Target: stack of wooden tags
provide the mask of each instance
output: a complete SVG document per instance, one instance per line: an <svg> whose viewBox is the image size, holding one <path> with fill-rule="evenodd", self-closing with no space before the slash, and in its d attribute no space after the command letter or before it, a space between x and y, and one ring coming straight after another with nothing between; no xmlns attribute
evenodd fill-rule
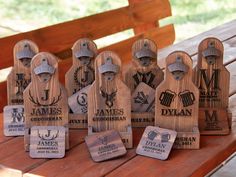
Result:
<svg viewBox="0 0 236 177"><path fill-rule="evenodd" d="M108 51L100 53L96 58L95 63L95 81L91 86L88 92L88 134L90 135L94 133L114 129L119 132L124 143L127 148L132 148L132 140L131 117L131 96L130 89L122 82L121 77L121 62L119 57L115 53Z"/></svg>
<svg viewBox="0 0 236 177"><path fill-rule="evenodd" d="M131 90L132 96L131 98L132 124L133 127L145 127L149 125L154 125L154 119L155 97L155 90L157 86L161 83L164 78L164 72L158 67L157 62L157 48L154 42L148 39L140 39L133 44L132 49L132 64L125 74L125 81L127 85Z"/></svg>
<svg viewBox="0 0 236 177"><path fill-rule="evenodd" d="M91 156L94 161L97 162L115 158L126 154L126 149L122 141L118 131L112 130L94 134L86 137L85 140Z"/></svg>
<svg viewBox="0 0 236 177"><path fill-rule="evenodd" d="M69 148L68 114L68 108L66 100L67 100L67 96L65 88L59 83L58 76L58 63L57 59L54 55L45 52L41 52L36 55L32 60L31 65L31 76L32 80L24 92L25 123L25 147L26 151L30 150L30 155L34 158L60 158L64 156L64 150Z"/></svg>
<svg viewBox="0 0 236 177"><path fill-rule="evenodd" d="M200 133L206 135L219 135L228 134L231 120L231 117L227 110L228 106L229 88L230 74L223 64L223 45L221 41L215 38L207 38L201 42L198 49L198 60L197 65L194 69L195 73L193 78L195 83L199 89L200 93L199 104L199 123Z"/></svg>
<svg viewBox="0 0 236 177"><path fill-rule="evenodd" d="M94 60L97 54L97 48L95 43L89 39L83 38L76 41L72 48L73 64L65 76L65 85L69 96L68 101L69 106L71 110L69 114L69 128L87 128L87 105L88 107L87 100L87 93L90 86L93 82L95 78L94 67Z"/></svg>
<svg viewBox="0 0 236 177"><path fill-rule="evenodd" d="M152 126L148 126L145 130L138 146L136 150L136 153L142 155L155 158L162 160L166 160L168 157L175 140L177 133L176 131L170 130Z"/></svg>
<svg viewBox="0 0 236 177"><path fill-rule="evenodd" d="M198 127L198 106L199 90L195 85L192 80L192 60L188 54L180 51L177 51L170 54L166 59L166 75L164 81L158 86L156 90L155 119L155 124L160 127L170 129L177 131L177 137L174 144L174 148L183 149L198 149L200 141L200 135Z"/></svg>
<svg viewBox="0 0 236 177"><path fill-rule="evenodd" d="M31 81L30 66L31 60L36 53L38 53L38 48L36 44L31 41L27 40L22 40L17 43L14 48L14 65L12 69L7 78L7 85L8 91L7 89L8 97L8 106L4 106L4 135L7 136L15 136L24 135L25 120L24 113L24 109L23 102L24 104L23 96L23 92L24 90L28 85Z"/></svg>

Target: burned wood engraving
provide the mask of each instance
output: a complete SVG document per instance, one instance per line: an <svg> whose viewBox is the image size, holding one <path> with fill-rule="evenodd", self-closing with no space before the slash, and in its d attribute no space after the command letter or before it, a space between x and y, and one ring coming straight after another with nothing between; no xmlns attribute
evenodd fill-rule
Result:
<svg viewBox="0 0 236 177"><path fill-rule="evenodd" d="M215 38L206 38L199 44L198 53L198 61L196 66L194 70L195 72L193 79L195 83L198 87L200 92L199 105L200 108L199 117L200 128L201 134L229 134L228 116L228 112L227 110L228 106L229 88L229 81L230 75L228 71L223 64L223 45L221 41ZM209 113L213 111L214 115ZM224 117L221 115L227 115ZM225 113L222 112L225 110Z"/></svg>
<svg viewBox="0 0 236 177"><path fill-rule="evenodd" d="M198 149L199 145L200 137L198 127L198 106L199 90L194 84L192 80L192 61L190 57L187 53L180 51L171 53L166 60L166 75L165 79L161 85L157 87L156 91L155 118L155 124L160 127L174 130L178 132L177 137L175 141L174 148L183 149Z"/></svg>
<svg viewBox="0 0 236 177"><path fill-rule="evenodd" d="M113 129L118 130L126 147L132 147L132 142L131 119L131 96L130 91L126 85L121 81L121 75L120 70L121 66L121 62L118 56L112 52L105 51L98 55L95 61L95 81L91 86L88 92L88 126L89 134L95 133Z"/></svg>
<svg viewBox="0 0 236 177"><path fill-rule="evenodd" d="M69 146L68 135L68 116L67 95L65 90L59 82L58 77L58 65L56 57L49 53L41 52L34 57L32 61L31 71L32 81L24 92L24 96L25 104L24 103L25 111L25 147L28 152L30 144L29 140L32 126L61 126L65 127L66 132L65 139L66 148L70 147Z"/></svg>

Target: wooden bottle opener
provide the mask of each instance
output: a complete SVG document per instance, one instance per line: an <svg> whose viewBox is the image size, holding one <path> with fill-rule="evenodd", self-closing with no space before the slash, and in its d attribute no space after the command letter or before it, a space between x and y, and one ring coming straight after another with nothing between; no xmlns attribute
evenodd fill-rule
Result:
<svg viewBox="0 0 236 177"><path fill-rule="evenodd" d="M66 149L70 148L69 147L68 116L67 94L64 87L59 83L58 76L58 65L57 58L53 55L49 53L45 52L41 52L34 57L31 64L31 76L32 80L28 87L25 89L24 94L25 119L25 148L28 152L30 143L31 129L34 126L61 126L65 127L65 139Z"/></svg>
<svg viewBox="0 0 236 177"><path fill-rule="evenodd" d="M97 55L97 48L95 43L91 40L86 38L82 38L75 42L72 48L73 63L71 67L65 76L65 84L68 94L69 98L68 102L71 110L69 114L69 127L72 128L87 128L87 111L83 111L85 110L85 106L87 106L87 92L90 86L93 82L95 78L94 67L94 62L95 58ZM82 102L84 103L80 104L81 96L84 101ZM84 110L82 111L77 111L79 110ZM74 108L79 107L76 109Z"/></svg>
<svg viewBox="0 0 236 177"><path fill-rule="evenodd" d="M218 39L214 38L206 38L199 44L198 51L198 62L194 70L194 75L193 79L195 83L199 89L200 93L199 102L199 126L201 134L207 135L228 134L230 125L229 123L230 117L228 112L229 90L230 74L223 64L223 53L224 51L222 42Z"/></svg>
<svg viewBox="0 0 236 177"><path fill-rule="evenodd" d="M158 85L163 81L164 77L164 73L157 64L157 47L155 43L151 40L147 39L140 39L135 42L132 47L132 64L125 74L125 82L131 90L132 96L132 126L137 127L145 127L149 125L154 125L154 114L155 100L154 102L155 94L155 90Z"/></svg>
<svg viewBox="0 0 236 177"><path fill-rule="evenodd" d="M24 135L24 122L25 120L24 115L24 111L23 102L24 104L23 96L23 92L24 90L28 85L31 81L30 70L30 64L31 60L36 53L38 53L38 49L37 45L33 42L29 40L22 40L17 43L14 47L14 65L12 69L7 78L7 89L8 105L4 107L4 135L7 136L15 136Z"/></svg>
<svg viewBox="0 0 236 177"><path fill-rule="evenodd" d="M120 134L124 143L127 148L132 148L132 140L131 117L131 96L129 88L125 85L121 79L121 62L119 57L115 53L108 51L100 53L96 58L95 63L95 81L91 86L88 92L88 131L89 135L93 133L114 129L120 132Z"/></svg>
<svg viewBox="0 0 236 177"><path fill-rule="evenodd" d="M155 117L155 124L160 127L170 129L177 131L177 137L175 141L174 148L183 149L199 149L200 136L198 128L198 106L199 90L194 84L192 80L192 60L188 54L181 51L177 51L172 53L167 57L166 62L166 76L163 82L157 87L156 92Z"/></svg>

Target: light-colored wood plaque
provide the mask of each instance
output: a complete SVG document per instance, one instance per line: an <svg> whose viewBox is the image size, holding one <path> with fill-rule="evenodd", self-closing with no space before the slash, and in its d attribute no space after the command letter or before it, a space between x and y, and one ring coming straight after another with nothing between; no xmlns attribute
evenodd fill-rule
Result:
<svg viewBox="0 0 236 177"><path fill-rule="evenodd" d="M63 158L65 155L65 127L63 126L33 126L32 128L31 126L30 143L30 157L33 158Z"/></svg>
<svg viewBox="0 0 236 177"><path fill-rule="evenodd" d="M92 158L95 162L106 161L104 160L112 159L117 157L122 156L127 152L125 147L120 136L118 131L114 130L110 130L102 132L96 134L90 135L85 138L85 141L89 150L90 154Z"/></svg>
<svg viewBox="0 0 236 177"><path fill-rule="evenodd" d="M32 59L34 55L38 53L38 49L37 45L33 42L29 40L22 40L17 43L14 47L13 56L14 54L14 65L12 69L7 78L7 89L8 101L8 105L23 105L23 92L26 87L27 87L31 80L30 66L31 60Z"/></svg>
<svg viewBox="0 0 236 177"><path fill-rule="evenodd" d="M59 83L58 76L58 63L57 58L53 55L49 53L45 52L41 52L35 56L32 60L31 67L31 76L32 80L28 87L25 89L24 94L25 121L25 148L28 152L30 143L29 139L32 126L64 126L66 130L66 149L70 148L69 147L68 124L68 108L67 99L68 99L65 88Z"/></svg>
<svg viewBox="0 0 236 177"><path fill-rule="evenodd" d="M68 71L65 76L65 86L67 90L68 94L69 98L70 97L78 92L82 89L92 84L95 78L94 63L95 58L97 55L97 47L95 43L91 40L86 38L82 38L82 39L77 40L74 44L72 48L72 59L73 63L71 67ZM74 121L69 121L69 127L72 128L87 128L87 121L82 121L87 118L87 113L83 108L82 114L80 110L78 113L79 108L75 110L75 107L71 108L71 103L73 102L77 102L77 99L71 100L75 97L72 97L69 101L70 108L72 109L69 114L69 119Z"/></svg>
<svg viewBox="0 0 236 177"><path fill-rule="evenodd" d="M67 90L69 96L73 95L75 93L85 87L93 83L93 82L95 78L94 65L94 61L97 55L97 49L96 45L93 41L86 38L82 38L75 42L72 48L72 59L73 63L71 67L68 71L65 76L65 86Z"/></svg>
<svg viewBox="0 0 236 177"><path fill-rule="evenodd" d="M229 90L230 74L223 64L223 51L224 53L223 45L221 41L215 38L206 38L199 44L198 51L198 59L196 67L194 69L194 75L193 79L195 83L199 89L200 93L199 100L199 120L200 130L201 134L209 135L213 134L216 135L227 134L229 133L228 114L227 110L228 106ZM215 126L212 125L215 124Z"/></svg>
<svg viewBox="0 0 236 177"><path fill-rule="evenodd" d="M158 85L163 81L164 77L164 73L159 67L157 63L157 47L155 43L151 40L147 39L140 39L135 42L132 47L132 63L125 73L124 76L125 82L127 85L131 90L132 95L137 92L138 92L142 93L138 90L144 90L149 91L147 90L153 89L155 90ZM146 117L141 117L146 114L141 114L141 111L143 113L148 112L152 112L152 110L150 109L145 111L146 104L144 104L140 107L144 108L139 111L138 110L133 108L138 108L137 103L136 105L133 101L132 104L132 112L134 112L136 116L138 111L140 114L139 116L132 117L132 126L137 127L144 127L147 125L154 125L154 122L146 122L144 121ZM133 125L133 122L138 122L138 120L134 120L137 118L141 118L144 120L138 124L134 123ZM140 83L145 83L146 85L150 87L148 89L145 85L144 88L140 88ZM143 95L139 95L142 96L143 98ZM151 116L152 114L148 115Z"/></svg>
<svg viewBox="0 0 236 177"><path fill-rule="evenodd" d="M7 136L17 136L24 135L24 130L25 124L24 126L25 121L24 112L24 106L22 105L11 105L9 106L5 106L4 109L4 114L3 118L4 126L4 135Z"/></svg>
<svg viewBox="0 0 236 177"><path fill-rule="evenodd" d="M177 132L173 130L170 130L152 126L147 126L144 132L137 148L136 151L137 154L150 157L155 158L162 160L166 160L168 157L174 143L175 139L177 135Z"/></svg>
<svg viewBox="0 0 236 177"><path fill-rule="evenodd" d="M106 51L101 53L96 57L95 62L95 81L91 86L88 92L88 133L90 134L94 133L113 129L118 130L120 134L124 143L127 148L132 148L132 141L131 118L131 96L130 89L122 82L121 77L121 62L119 57L115 53L108 51Z"/></svg>
<svg viewBox="0 0 236 177"><path fill-rule="evenodd" d="M155 117L155 122L156 126L163 128L171 129L177 131L178 133L174 146L174 148L185 149L199 149L199 141L200 137L198 129L198 106L199 90L194 84L192 80L192 60L188 54L181 51L177 51L172 53L167 57L166 62L166 76L163 82L157 87L156 92Z"/></svg>

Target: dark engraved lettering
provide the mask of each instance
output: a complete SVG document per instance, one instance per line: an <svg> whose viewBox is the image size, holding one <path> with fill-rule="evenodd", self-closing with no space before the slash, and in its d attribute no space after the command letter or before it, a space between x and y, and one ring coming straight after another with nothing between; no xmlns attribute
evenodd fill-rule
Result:
<svg viewBox="0 0 236 177"><path fill-rule="evenodd" d="M45 95L42 97L40 98L44 101L47 101L49 97L49 90L44 90Z"/></svg>
<svg viewBox="0 0 236 177"><path fill-rule="evenodd" d="M87 94L86 93L82 93L78 95L77 98L77 102L81 107L81 109L83 113L87 113Z"/></svg>
<svg viewBox="0 0 236 177"><path fill-rule="evenodd" d="M81 88L85 87L93 83L94 79L95 79L95 75L94 70L91 66L89 66L85 65L87 66L82 66L77 68L75 71L74 76L74 80L77 85ZM82 72L82 69L84 69L84 72ZM82 76L79 76L79 74L82 74Z"/></svg>
<svg viewBox="0 0 236 177"><path fill-rule="evenodd" d="M25 78L25 74L23 73L16 73L16 86L17 88L16 95L23 95L23 92L24 90L28 85L31 81L30 79L26 80Z"/></svg>
<svg viewBox="0 0 236 177"><path fill-rule="evenodd" d="M183 109L179 110L175 109L161 109L161 115L166 116L191 116L192 114L192 109Z"/></svg>
<svg viewBox="0 0 236 177"><path fill-rule="evenodd" d="M203 89L204 87L202 85L204 81L204 83L207 89L209 89L211 85L212 86L214 86L210 88L212 88L218 90L216 89L220 90L219 85L219 77L220 69L213 69L213 72L210 79L209 78L206 73L206 69L200 69L200 75L201 79L200 80L200 84L199 89Z"/></svg>
<svg viewBox="0 0 236 177"><path fill-rule="evenodd" d="M212 111L212 112L211 116L208 110L205 110L205 119L206 125L205 130L222 130L222 128L218 126L218 121L217 112L216 110Z"/></svg>

